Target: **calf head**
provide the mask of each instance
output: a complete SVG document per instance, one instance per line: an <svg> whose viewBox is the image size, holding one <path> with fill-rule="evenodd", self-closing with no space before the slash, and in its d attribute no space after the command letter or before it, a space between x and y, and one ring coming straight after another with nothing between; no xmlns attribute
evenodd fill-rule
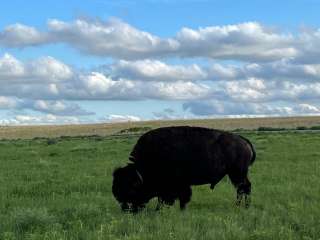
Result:
<svg viewBox="0 0 320 240"><path fill-rule="evenodd" d="M133 211L142 206L147 201L145 198L145 193L143 189L143 180L140 174L137 170L134 164L128 164L127 166L120 168L116 169L113 174L113 180L112 191L114 196L121 206L122 210Z"/></svg>

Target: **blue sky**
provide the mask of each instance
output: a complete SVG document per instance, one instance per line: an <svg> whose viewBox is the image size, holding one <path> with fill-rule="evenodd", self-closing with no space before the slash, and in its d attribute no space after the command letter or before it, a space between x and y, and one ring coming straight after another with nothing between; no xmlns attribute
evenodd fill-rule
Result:
<svg viewBox="0 0 320 240"><path fill-rule="evenodd" d="M237 117L281 115L320 115L319 97L320 93L320 57L319 2L314 0L296 1L265 1L151 0L132 1L128 0L107 1L103 0L79 1L13 1L3 1L0 11L0 124L50 124L160 119L223 117Z"/></svg>

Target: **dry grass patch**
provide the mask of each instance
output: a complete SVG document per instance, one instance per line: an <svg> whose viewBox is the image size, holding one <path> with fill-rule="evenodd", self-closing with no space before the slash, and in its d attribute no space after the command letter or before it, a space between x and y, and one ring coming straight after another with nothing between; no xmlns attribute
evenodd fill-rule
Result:
<svg viewBox="0 0 320 240"><path fill-rule="evenodd" d="M45 137L50 138L64 136L88 136L95 135L104 136L118 133L126 129L145 128L156 128L166 126L175 126L184 125L208 127L227 130L244 129L257 129L260 127L287 128L308 127L320 125L320 116L315 117L289 117L267 118L253 118L221 119L207 119L185 120L174 120L152 121L117 123L91 124L73 125L63 125L41 126L0 126L0 139L31 139L37 137Z"/></svg>

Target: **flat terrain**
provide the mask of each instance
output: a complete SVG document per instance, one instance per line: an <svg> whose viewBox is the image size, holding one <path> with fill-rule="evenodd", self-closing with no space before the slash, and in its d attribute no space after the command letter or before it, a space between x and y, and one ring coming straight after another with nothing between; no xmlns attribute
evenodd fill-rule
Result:
<svg viewBox="0 0 320 240"><path fill-rule="evenodd" d="M320 239L320 187L320 135L316 132L247 132L243 134L255 144L258 158L250 170L250 178L253 185L252 206L248 209L235 207L235 190L226 177L211 191L208 185L193 188L193 198L185 211L181 212L177 204L170 208L165 208L158 212L153 211L157 202L152 201L148 204L146 210L136 215L122 213L111 192L112 172L115 167L125 165L130 151L138 137L127 135L119 137L87 137L23 140L0 140L0 239L83 239L87 240L108 239L151 239L155 240L174 239L291 239Z"/></svg>
<svg viewBox="0 0 320 240"><path fill-rule="evenodd" d="M294 128L302 126L307 127L320 125L320 116L315 117L296 117L262 118L253 118L223 119L183 120L134 122L116 123L94 124L51 126L0 126L0 139L28 139L38 137L49 137L72 136L80 136L97 135L104 136L117 133L123 129L139 127L147 127L154 128L164 126L184 125L208 127L213 128L229 130L240 129L256 129L260 127L289 128Z"/></svg>

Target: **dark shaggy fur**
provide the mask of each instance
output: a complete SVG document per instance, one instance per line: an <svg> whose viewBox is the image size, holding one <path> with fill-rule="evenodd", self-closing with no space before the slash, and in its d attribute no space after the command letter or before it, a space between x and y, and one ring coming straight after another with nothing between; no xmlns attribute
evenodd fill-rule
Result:
<svg viewBox="0 0 320 240"><path fill-rule="evenodd" d="M248 178L248 169L255 159L256 154L252 145L248 139L235 134L217 130L205 128L184 126L182 127L168 127L152 130L141 136L132 151L129 158L132 162L126 166L115 170L112 189L115 197L121 205L123 210L127 210L136 211L142 208L152 197L158 197L159 202L158 209L163 203L171 205L179 198L181 210L185 208L186 204L190 201L192 192L190 186L195 185L210 184L212 189L227 174L237 190L237 204L241 203L242 196L245 196L245 203L248 208L249 204L249 197L251 190L251 184Z"/></svg>

